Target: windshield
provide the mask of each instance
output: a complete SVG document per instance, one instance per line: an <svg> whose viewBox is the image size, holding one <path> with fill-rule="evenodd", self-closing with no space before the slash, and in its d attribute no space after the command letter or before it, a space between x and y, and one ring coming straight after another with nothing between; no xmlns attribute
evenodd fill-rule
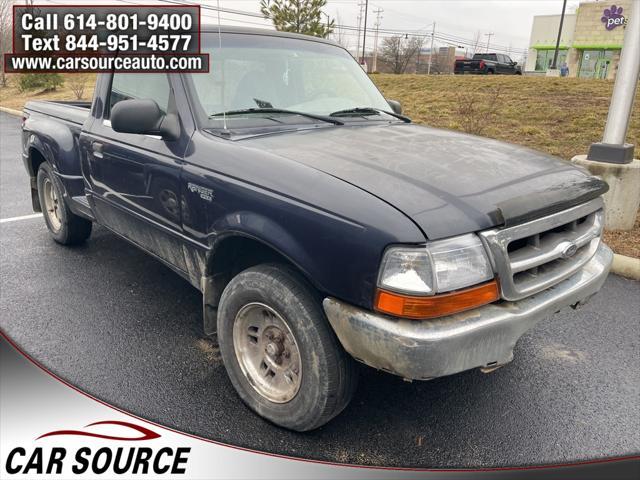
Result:
<svg viewBox="0 0 640 480"><path fill-rule="evenodd" d="M328 116L332 113L359 107L390 111L389 105L367 75L347 51L341 48L319 42L280 37L244 34L222 34L222 49L218 48L218 33L204 33L203 38L203 51L210 54L210 72L205 74L192 74L192 80L197 99L210 123L219 124L221 112L232 112L231 121L237 120L238 112L248 109L277 109L316 115ZM265 119L265 113L259 111L246 113L242 126L260 125ZM299 118L306 123L319 121L309 117ZM278 117L273 111L267 115L271 118Z"/></svg>

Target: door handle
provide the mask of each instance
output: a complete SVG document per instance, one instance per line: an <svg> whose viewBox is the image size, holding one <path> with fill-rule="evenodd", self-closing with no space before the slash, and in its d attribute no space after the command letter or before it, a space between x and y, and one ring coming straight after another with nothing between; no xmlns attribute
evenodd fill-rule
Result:
<svg viewBox="0 0 640 480"><path fill-rule="evenodd" d="M90 145L92 145L93 155L97 158L103 158L103 144L98 142L94 142Z"/></svg>

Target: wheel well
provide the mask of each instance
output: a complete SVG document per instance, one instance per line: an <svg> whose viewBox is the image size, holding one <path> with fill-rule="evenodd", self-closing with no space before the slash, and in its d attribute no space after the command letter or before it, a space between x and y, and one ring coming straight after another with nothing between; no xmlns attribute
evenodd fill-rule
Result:
<svg viewBox="0 0 640 480"><path fill-rule="evenodd" d="M32 147L29 151L29 155L31 168L33 177L36 177L38 172L39 167L42 163L46 161L46 159L38 149Z"/></svg>
<svg viewBox="0 0 640 480"><path fill-rule="evenodd" d="M36 179L40 165L46 161L46 159L40 151L33 147L29 148L29 159L31 171L30 184L31 182L31 189L32 207L35 212L41 212L42 210L39 199Z"/></svg>
<svg viewBox="0 0 640 480"><path fill-rule="evenodd" d="M283 263L295 268L295 265L284 256L271 247L260 241L248 237L240 236L231 236L224 239L215 248L207 267L207 275L227 273L232 277L238 273L252 266L264 263Z"/></svg>
<svg viewBox="0 0 640 480"><path fill-rule="evenodd" d="M215 332L217 316L217 308L224 289L234 276L250 267L266 263L276 263L287 266L300 274L312 285L313 284L302 270L282 254L268 245L256 239L238 235L234 235L221 240L208 259L203 283L204 327L205 333L209 334Z"/></svg>

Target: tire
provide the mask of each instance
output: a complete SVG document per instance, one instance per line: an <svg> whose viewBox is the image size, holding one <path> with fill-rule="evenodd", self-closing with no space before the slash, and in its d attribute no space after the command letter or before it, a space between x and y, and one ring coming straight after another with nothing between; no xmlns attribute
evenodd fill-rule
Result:
<svg viewBox="0 0 640 480"><path fill-rule="evenodd" d="M63 245L77 245L83 243L89 238L92 228L92 222L76 215L70 210L64 199L64 187L53 171L52 167L47 162L43 162L39 168L37 176L38 196L47 228L55 241Z"/></svg>
<svg viewBox="0 0 640 480"><path fill-rule="evenodd" d="M494 71L492 70L488 70L487 73L489 75L493 75L494 73Z"/></svg>
<svg viewBox="0 0 640 480"><path fill-rule="evenodd" d="M272 264L265 264L247 269L233 278L222 293L218 313L218 340L223 360L231 382L245 404L255 412L275 424L295 431L308 431L321 426L339 414L349 404L357 385L357 368L353 359L343 350L322 310L318 296L302 277L288 267Z"/></svg>

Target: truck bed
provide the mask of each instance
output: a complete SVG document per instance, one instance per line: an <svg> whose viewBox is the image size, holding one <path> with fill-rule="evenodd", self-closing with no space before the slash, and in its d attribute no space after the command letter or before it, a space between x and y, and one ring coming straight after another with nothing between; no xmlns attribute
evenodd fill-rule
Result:
<svg viewBox="0 0 640 480"><path fill-rule="evenodd" d="M37 112L45 115L67 121L81 126L89 116L89 111L92 103L88 101L30 101L25 106L25 111Z"/></svg>

